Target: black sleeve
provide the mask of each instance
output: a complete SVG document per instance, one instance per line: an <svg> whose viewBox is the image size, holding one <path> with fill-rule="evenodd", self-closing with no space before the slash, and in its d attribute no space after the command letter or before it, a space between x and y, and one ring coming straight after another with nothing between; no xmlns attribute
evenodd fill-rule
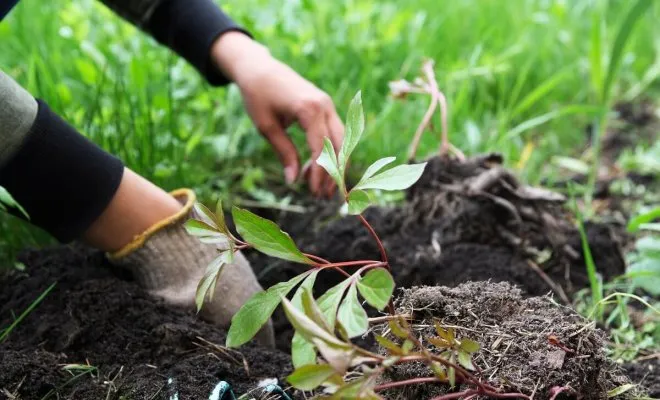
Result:
<svg viewBox="0 0 660 400"><path fill-rule="evenodd" d="M212 62L210 56L211 45L222 34L229 31L239 31L251 37L250 33L241 27L228 16L211 0L102 0L102 2L121 16L151 35L160 43L170 48L185 59L198 70L211 85L216 86L226 85L231 81L217 69Z"/></svg>
<svg viewBox="0 0 660 400"><path fill-rule="evenodd" d="M121 160L109 154L78 132L49 108L45 102L37 99L38 107L36 118L21 147L0 169L0 186L4 187L27 212L31 223L45 230L61 242L66 243L80 238L89 227L104 211L114 196L123 176L124 166ZM23 217L17 210L12 210L12 214Z"/></svg>

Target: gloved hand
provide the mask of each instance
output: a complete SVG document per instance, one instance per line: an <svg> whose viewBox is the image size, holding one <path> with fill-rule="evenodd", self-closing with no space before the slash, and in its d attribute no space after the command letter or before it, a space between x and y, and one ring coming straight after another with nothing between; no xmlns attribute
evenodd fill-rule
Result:
<svg viewBox="0 0 660 400"><path fill-rule="evenodd" d="M188 235L183 224L194 215L193 207L196 197L193 191L188 189L181 189L171 193L183 206L182 210L148 229L119 251L107 255L109 260L115 265L129 270L141 286L154 296L161 298L171 305L194 309L196 289L205 272L207 266L218 254L217 245L202 244L197 238ZM224 328L228 327L233 316L248 299L263 289L258 282L249 262L241 253L236 252L234 263L226 265L218 281L213 300L205 303L200 311L200 316L206 320ZM275 343L272 322L269 321L256 336L257 343L274 348Z"/></svg>

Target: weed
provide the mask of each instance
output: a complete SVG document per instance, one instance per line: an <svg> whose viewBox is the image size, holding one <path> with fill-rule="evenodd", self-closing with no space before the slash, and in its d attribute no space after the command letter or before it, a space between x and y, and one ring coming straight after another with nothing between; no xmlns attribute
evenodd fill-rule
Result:
<svg viewBox="0 0 660 400"><path fill-rule="evenodd" d="M0 332L0 343L6 340L12 331L20 324L22 320L26 318L52 290L55 287L56 283L53 283L36 299L13 321L11 325L1 331Z"/></svg>

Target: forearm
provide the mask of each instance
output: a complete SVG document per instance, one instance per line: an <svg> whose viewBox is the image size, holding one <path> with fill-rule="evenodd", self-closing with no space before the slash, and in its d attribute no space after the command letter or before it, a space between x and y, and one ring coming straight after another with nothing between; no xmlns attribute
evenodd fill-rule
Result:
<svg viewBox="0 0 660 400"><path fill-rule="evenodd" d="M160 43L171 49L184 58L200 72L210 84L216 86L225 85L233 80L230 75L226 74L212 58L212 49L217 40L224 34L231 31L240 32L247 37L251 35L228 16L211 0L100 0L105 4L128 21L139 27L152 36Z"/></svg>

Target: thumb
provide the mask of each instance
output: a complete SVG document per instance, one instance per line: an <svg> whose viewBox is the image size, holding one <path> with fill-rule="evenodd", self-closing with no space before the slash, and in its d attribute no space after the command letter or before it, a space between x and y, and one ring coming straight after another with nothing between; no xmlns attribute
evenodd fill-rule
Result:
<svg viewBox="0 0 660 400"><path fill-rule="evenodd" d="M286 183L290 184L294 182L299 172L299 157L295 146L280 123L273 122L261 130L263 135L269 142L276 152L284 168L284 175Z"/></svg>

